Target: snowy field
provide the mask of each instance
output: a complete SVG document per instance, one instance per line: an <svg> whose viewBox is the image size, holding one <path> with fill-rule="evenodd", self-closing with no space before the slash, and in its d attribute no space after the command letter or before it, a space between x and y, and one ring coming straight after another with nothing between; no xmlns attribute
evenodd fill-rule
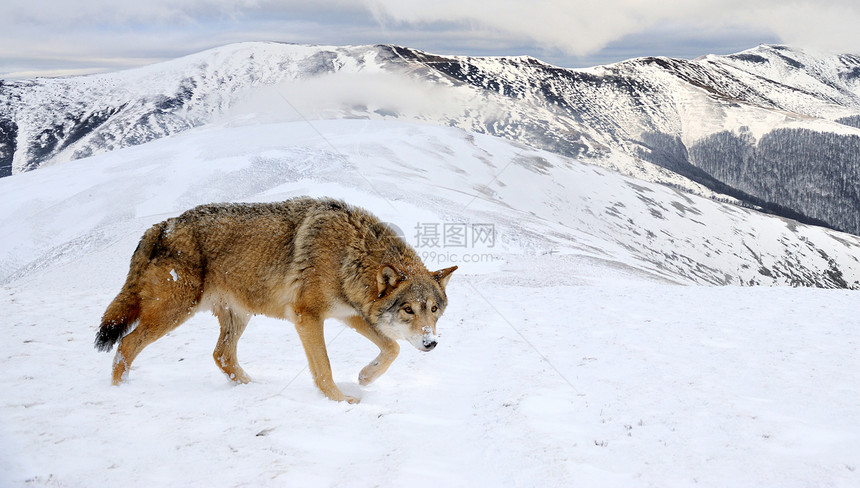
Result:
<svg viewBox="0 0 860 488"><path fill-rule="evenodd" d="M709 286L710 276L734 274L736 282L746 282L743 247L752 246L763 263L792 244L784 222L627 179L604 170L457 130L398 123L338 122L242 127L210 127L125 150L0 179L0 313L4 338L0 361L0 486L102 487L220 486L429 486L707 486L860 487L860 394L856 292L786 287ZM110 386L111 355L98 353L91 347L100 316L122 284L132 250L146 227L202 202L279 200L303 194L335 196L366 207L400 228L431 269L460 265L448 287L449 307L439 323L440 346L428 354L405 345L389 371L369 387L358 386L357 373L376 353L375 346L334 320L326 324L335 381L345 393L362 398L356 406L327 401L312 383L298 337L290 323L256 316L239 344L239 360L255 382L232 386L214 365L210 355L218 335L217 319L203 312L147 349L136 360L127 384ZM435 247L419 241L447 224L492 225L494 240ZM801 227L790 230L845 263L857 262L856 247L835 245L826 231ZM659 262L671 247L702 266ZM844 265L848 281L858 279L851 266Z"/></svg>

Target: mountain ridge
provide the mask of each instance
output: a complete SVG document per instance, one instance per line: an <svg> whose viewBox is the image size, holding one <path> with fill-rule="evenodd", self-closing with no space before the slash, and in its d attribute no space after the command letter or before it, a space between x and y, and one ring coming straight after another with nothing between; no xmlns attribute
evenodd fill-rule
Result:
<svg viewBox="0 0 860 488"><path fill-rule="evenodd" d="M742 175L748 166L762 166L756 158L770 161L772 154L755 154L756 144L778 129L791 128L838 135L840 144L854 148L860 129L837 121L860 115L860 56L846 54L821 57L784 46L765 45L728 56L707 55L695 60L645 57L584 69L560 68L530 57L480 57L439 55L395 45L349 46L312 46L276 43L241 43L217 48L155 65L100 75L0 83L0 122L0 170L10 174L141 143L210 123L250 116L235 109L248 94L274 86L277 94L269 97L304 118L396 118L438 124L501 137L571 157L577 157L646 181L658 182L711 198L724 198L759 210L859 234L860 220L854 213L843 218L839 209L860 207L860 196L852 188L839 198L828 196L830 179L817 176L822 169L809 160L795 173L812 174L821 181L812 203L796 202L793 194L777 194L739 181L717 178L691 154L707 160L724 148L700 147L707 138L722 133L737 135L745 130L754 137L744 151L754 155L731 162ZM365 95L375 90L395 93L407 84L416 84L410 99L392 105L383 94ZM433 90L440 104L420 106L421 90ZM794 150L789 159L809 152L808 146ZM780 169L780 180L796 177ZM837 177L852 180L852 173ZM776 168L789 165L777 160ZM770 187L785 186L776 180ZM304 91L293 92L304 83Z"/></svg>

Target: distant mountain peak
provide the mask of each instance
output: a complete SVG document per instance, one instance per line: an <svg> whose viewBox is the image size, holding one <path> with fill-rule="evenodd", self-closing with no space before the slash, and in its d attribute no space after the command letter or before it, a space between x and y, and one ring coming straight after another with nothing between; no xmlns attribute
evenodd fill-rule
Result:
<svg viewBox="0 0 860 488"><path fill-rule="evenodd" d="M0 85L0 175L20 172L138 144L230 118L249 121L264 111L274 118L392 118L459 127L575 157L636 177L795 218L860 234L860 209L860 199L856 184L860 178L851 168L855 140L860 134L852 117L860 116L860 55L819 55L794 47L766 44L739 53L688 60L649 56L587 69L563 69L527 56L497 57L447 56L396 45L318 46L272 42L245 42L216 48L155 65L115 73L67 78L8 81ZM802 154L818 154L821 147L807 147L815 141L838 153L839 171ZM788 138L790 147L780 154L760 144ZM770 174L814 189L802 195ZM732 144L730 156L713 155L717 142ZM702 161L727 160L725 168ZM775 158L767 169L759 159Z"/></svg>

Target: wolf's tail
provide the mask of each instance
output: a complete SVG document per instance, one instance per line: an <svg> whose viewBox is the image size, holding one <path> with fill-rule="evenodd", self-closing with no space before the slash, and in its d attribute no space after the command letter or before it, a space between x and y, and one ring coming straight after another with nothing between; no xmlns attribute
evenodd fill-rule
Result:
<svg viewBox="0 0 860 488"><path fill-rule="evenodd" d="M100 351L110 351L117 342L125 335L138 319L140 315L140 300L139 293L141 276L149 263L155 247L160 240L164 230L166 223L162 222L153 226L145 232L132 256L128 276L122 289L106 310L103 316L94 343L95 348Z"/></svg>

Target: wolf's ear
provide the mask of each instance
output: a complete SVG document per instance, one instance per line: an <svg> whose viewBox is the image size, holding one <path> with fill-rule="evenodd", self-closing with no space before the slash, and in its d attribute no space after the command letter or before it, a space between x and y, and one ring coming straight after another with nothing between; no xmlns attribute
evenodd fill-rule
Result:
<svg viewBox="0 0 860 488"><path fill-rule="evenodd" d="M387 294L392 289L396 288L406 277L401 271L394 266L389 264L384 264L380 266L377 275L378 292L380 296Z"/></svg>
<svg viewBox="0 0 860 488"><path fill-rule="evenodd" d="M447 268L437 271L432 274L433 278L440 284L443 289L445 288L453 272L459 268L456 266L452 266L454 267Z"/></svg>

